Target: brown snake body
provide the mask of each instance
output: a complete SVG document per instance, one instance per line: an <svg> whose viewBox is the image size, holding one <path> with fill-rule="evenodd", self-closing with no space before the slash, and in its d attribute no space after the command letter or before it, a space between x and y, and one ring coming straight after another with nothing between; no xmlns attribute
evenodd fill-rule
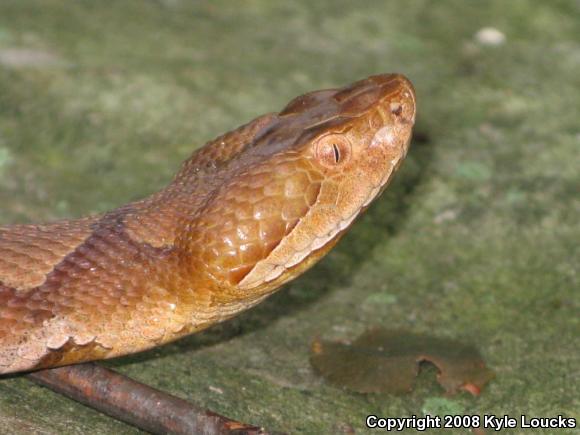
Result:
<svg viewBox="0 0 580 435"><path fill-rule="evenodd" d="M151 348L223 321L261 301L282 285L302 273L329 251L372 200L385 188L406 155L415 118L415 95L411 83L401 75L387 74L367 78L340 89L316 91L294 99L279 113L267 114L206 144L185 162L169 186L151 196L99 216L40 225L0 226L0 374L37 369L119 356Z"/></svg>

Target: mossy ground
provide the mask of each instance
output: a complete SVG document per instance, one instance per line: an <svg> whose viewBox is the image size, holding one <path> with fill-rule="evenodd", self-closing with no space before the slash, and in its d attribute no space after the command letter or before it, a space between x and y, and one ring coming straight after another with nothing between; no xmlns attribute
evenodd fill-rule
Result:
<svg viewBox="0 0 580 435"><path fill-rule="evenodd" d="M580 5L571 1L491 1L485 2L409 0L405 2L337 1L125 1L3 0L0 4L0 222L5 223L47 220L102 211L148 194L166 183L184 158L205 141L264 112L275 110L296 95L317 88L341 85L377 72L402 71L415 82L418 94L420 135L394 184L323 262L254 310L222 326L154 351L108 363L122 372L231 417L292 433L334 433L352 428L363 433L365 415L395 416L449 413L575 417L580 422L579 164L580 134ZM446 398L427 372L414 392L405 396L362 396L330 388L314 375L307 359L312 337L353 338L372 324L456 338L477 345L498 376L477 399L465 394ZM135 433L131 428L15 377L0 381L0 433L19 434ZM473 36L486 25L497 28L507 36L503 45L485 46Z"/></svg>

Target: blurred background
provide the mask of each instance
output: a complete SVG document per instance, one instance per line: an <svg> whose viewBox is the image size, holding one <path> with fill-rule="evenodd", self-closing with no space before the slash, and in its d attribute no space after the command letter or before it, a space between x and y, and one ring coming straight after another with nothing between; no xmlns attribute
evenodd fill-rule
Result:
<svg viewBox="0 0 580 435"><path fill-rule="evenodd" d="M254 310L222 326L153 351L107 363L125 374L233 418L292 433L362 433L366 415L482 414L580 417L579 166L580 122L580 1L350 1L345 0L274 2L266 0L231 1L131 0L122 1L0 0L0 223L37 222L104 211L151 193L169 181L181 161L204 142L263 113L278 110L296 95L315 89L340 86L375 73L400 71L415 83L418 96L418 122L413 147L395 182L324 261ZM478 347L497 378L476 398L465 393L448 398L428 370L410 395L357 395L327 385L314 374L307 359L312 338L352 339L372 324L459 339ZM0 432L16 434L137 433L133 429L16 377L0 381Z"/></svg>

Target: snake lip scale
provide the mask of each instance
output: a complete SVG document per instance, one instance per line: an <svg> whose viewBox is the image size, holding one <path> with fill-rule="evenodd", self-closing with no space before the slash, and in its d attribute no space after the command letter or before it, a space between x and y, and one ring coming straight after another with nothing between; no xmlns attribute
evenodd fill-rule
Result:
<svg viewBox="0 0 580 435"><path fill-rule="evenodd" d="M407 154L416 114L415 90L409 80L398 73L372 76L341 88L314 91L295 98L279 112L266 114L207 143L186 160L171 183L159 192L101 215L50 223L0 226L0 374L41 369L124 355L155 347L225 320L253 306L313 265L336 244L356 219L386 187Z"/></svg>

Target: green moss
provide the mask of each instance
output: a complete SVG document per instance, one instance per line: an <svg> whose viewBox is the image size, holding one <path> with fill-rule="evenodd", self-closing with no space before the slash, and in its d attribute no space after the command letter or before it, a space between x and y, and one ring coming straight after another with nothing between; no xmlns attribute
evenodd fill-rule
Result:
<svg viewBox="0 0 580 435"><path fill-rule="evenodd" d="M451 415L460 415L465 414L465 410L463 406L456 401L441 397L430 397L425 399L422 410L425 415L436 415L440 416Z"/></svg>
<svg viewBox="0 0 580 435"><path fill-rule="evenodd" d="M415 143L402 170L391 187L321 264L255 309L225 325L154 351L109 363L127 374L235 418L287 432L328 433L350 426L363 433L365 415L404 416L433 411L541 416L564 415L580 419L580 384L578 380L580 317L578 188L580 181L577 161L579 139L578 4L567 1L466 2L459 0L388 2L333 0L313 2L230 1L125 1L5 0L0 3L0 51L17 48L52 54L59 64L12 67L0 63L0 217L2 223L46 220L101 211L145 195L166 183L184 158L205 141L256 116L278 108L298 94L313 89L343 84L373 73L395 71L407 74L416 84L419 108L418 129L427 140ZM350 339L374 324L455 338L476 345L498 376L480 396L437 400L443 392L428 378L408 396L359 396L326 386L313 374L307 359L312 337ZM130 433L134 430L18 378L0 381L0 433ZM506 43L492 48L478 44L473 35L488 25L505 33Z"/></svg>
<svg viewBox="0 0 580 435"><path fill-rule="evenodd" d="M9 150L6 148L0 148L0 170L4 169L10 162L11 158Z"/></svg>

